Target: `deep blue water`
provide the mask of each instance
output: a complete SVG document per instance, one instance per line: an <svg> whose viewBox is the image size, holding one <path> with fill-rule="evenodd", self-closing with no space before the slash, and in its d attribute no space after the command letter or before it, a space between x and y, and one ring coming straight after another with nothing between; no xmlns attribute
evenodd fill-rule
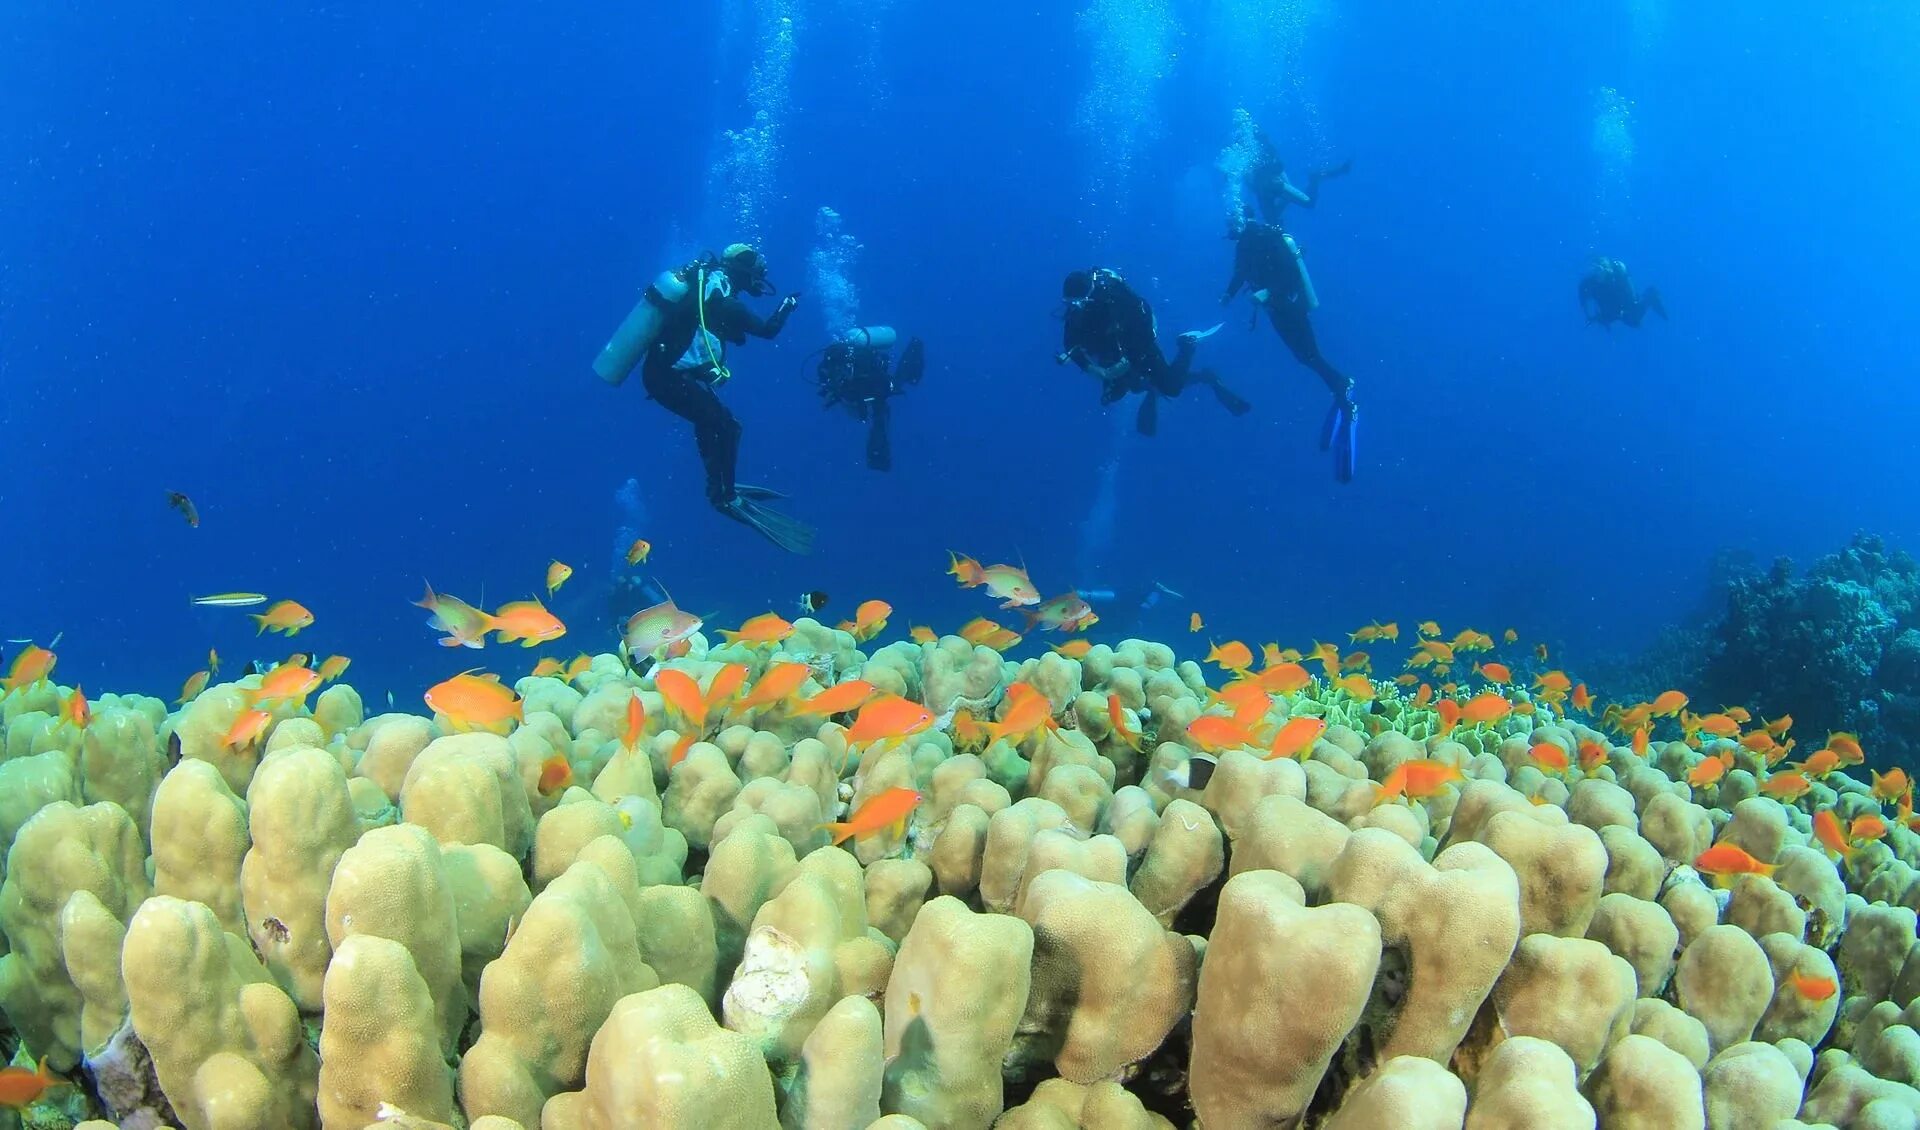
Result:
<svg viewBox="0 0 1920 1130"><path fill-rule="evenodd" d="M1631 647L1695 604L1715 549L1813 557L1862 527L1914 543L1916 226L1919 8L1698 5L1632 0L1541 6L1259 4L1244 0L952 5L761 0L682 5L305 5L81 6L21 0L0 17L0 637L63 635L60 677L95 688L173 692L213 644L230 660L281 653L236 612L190 608L189 593L249 588L305 602L319 619L297 644L356 658L350 682L401 698L477 658L438 650L412 607L423 581L490 604L534 590L552 556L580 570L554 606L575 629L552 653L610 645L605 604L625 481L634 477L657 573L683 605L733 621L822 587L843 612L868 595L894 602L896 621L948 628L991 607L943 577L946 548L1029 564L1042 589L1164 582L1187 595L1144 629L1174 639L1198 609L1216 634L1306 642L1378 617L1514 628L1573 653ZM1214 321L1230 260L1217 162L1239 108L1266 125L1297 170L1350 155L1355 169L1291 222L1315 273L1322 349L1358 381L1364 431L1359 480L1339 487L1314 444L1326 393L1239 304L1205 354L1257 407L1237 421L1200 395L1166 406L1157 439L1131 436L1128 410L1100 410L1089 378L1056 365L1060 276L1095 263L1117 267L1155 303L1164 335ZM586 367L647 278L701 250L752 237L783 288L810 290L782 339L738 349L726 398L746 426L741 478L782 486L820 530L820 553L788 559L707 508L688 431L630 383L610 391ZM896 470L865 470L860 424L822 411L801 363L827 333L806 265L823 205L857 238L858 315L925 338L931 371L895 408ZM1674 320L1609 334L1582 324L1573 284L1592 253L1616 254L1664 292ZM741 166L724 132L752 125L756 98L779 144ZM194 496L205 521L190 531L163 502L168 487ZM476 660L518 674L526 656L489 650Z"/></svg>

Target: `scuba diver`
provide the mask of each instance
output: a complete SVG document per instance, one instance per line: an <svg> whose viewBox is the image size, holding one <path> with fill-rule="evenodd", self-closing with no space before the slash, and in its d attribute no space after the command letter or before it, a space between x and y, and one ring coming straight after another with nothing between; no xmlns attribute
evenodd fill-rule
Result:
<svg viewBox="0 0 1920 1130"><path fill-rule="evenodd" d="M1252 287L1251 296L1257 306L1264 309L1273 327L1298 361L1319 375L1335 399L1322 431L1321 450L1334 450L1336 479L1348 483L1353 477L1356 450L1357 410L1353 400L1353 382L1322 357L1309 314L1320 304L1296 242L1277 225L1246 217L1228 237L1237 241L1232 275L1221 302L1226 306L1244 288Z"/></svg>
<svg viewBox="0 0 1920 1130"><path fill-rule="evenodd" d="M920 381L924 370L924 348L919 338L910 339L889 374L890 352L898 337L891 327L875 326L854 328L821 350L815 376L825 409L840 405L856 418L868 423L867 466L874 471L891 471L891 451L888 427L890 420L890 398Z"/></svg>
<svg viewBox="0 0 1920 1130"><path fill-rule="evenodd" d="M725 361L727 344L744 344L748 336L771 340L778 335L798 301L798 295L787 295L772 315L762 320L739 299L738 293L762 298L774 292L763 255L751 247L737 243L656 278L593 364L596 373L610 384L621 384L637 362L642 365L643 383L650 399L693 425L697 448L705 469L708 499L723 514L753 528L782 549L798 554L811 552L813 528L766 504L785 497L776 490L736 483L735 475L741 427L715 391L733 376Z"/></svg>
<svg viewBox="0 0 1920 1130"><path fill-rule="evenodd" d="M1223 385L1213 370L1189 373L1196 345L1221 327L1180 334L1175 357L1169 362L1157 341L1157 325L1151 306L1112 269L1097 268L1073 271L1064 278L1063 293L1066 303L1063 351L1055 357L1058 364L1070 361L1102 382L1101 404L1110 404L1135 391L1146 394L1135 421L1140 435L1153 436L1157 430L1157 404L1160 397L1177 397L1190 383L1209 385L1218 401L1235 416L1249 412L1251 405Z"/></svg>
<svg viewBox="0 0 1920 1130"><path fill-rule="evenodd" d="M1163 606L1172 607L1166 598L1183 601L1183 595L1157 580L1139 589L1111 587L1077 588L1074 592L1084 601L1100 610L1099 619L1104 631L1116 634L1121 638L1135 637L1151 638L1152 627L1141 624L1155 609ZM1163 630L1172 631L1171 622Z"/></svg>
<svg viewBox="0 0 1920 1130"><path fill-rule="evenodd" d="M1611 328L1612 323L1621 322L1636 328L1640 326L1646 311L1652 310L1666 320L1667 313L1657 288L1648 287L1636 297L1626 266L1621 260L1602 256L1596 259L1592 268L1580 281L1578 291L1580 303L1589 323Z"/></svg>
<svg viewBox="0 0 1920 1130"><path fill-rule="evenodd" d="M1295 186L1286 175L1284 163L1270 137L1262 130L1255 133L1257 152L1246 174L1246 181L1259 205L1261 215L1268 223L1279 224L1288 204L1297 204L1306 208L1315 207L1322 181L1343 176L1351 170L1351 161L1311 172L1305 189Z"/></svg>

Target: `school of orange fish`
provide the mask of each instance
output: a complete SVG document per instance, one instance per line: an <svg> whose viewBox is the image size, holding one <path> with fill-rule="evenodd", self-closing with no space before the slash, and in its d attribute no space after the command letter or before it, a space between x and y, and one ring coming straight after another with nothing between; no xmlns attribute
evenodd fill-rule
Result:
<svg viewBox="0 0 1920 1130"><path fill-rule="evenodd" d="M1226 676L1207 710L1178 734L1150 732L1144 712L1130 711L1109 694L1108 719L1116 736L1138 750L1145 741L1177 741L1210 755L1241 748L1269 758L1306 758L1328 727L1323 717L1290 713L1290 697L1317 692L1362 703L1390 694L1415 711L1431 711L1435 736L1545 711L1558 719L1583 714L1643 755L1662 724L1697 751L1722 742L1686 774L1689 787L1710 792L1734 763L1731 742L1764 760L1760 792L1790 806L1803 802L1817 780L1864 763L1866 756L1854 734L1832 732L1818 749L1794 762L1790 715L1759 722L1739 705L1695 714L1685 693L1670 689L1645 702L1602 704L1561 669L1542 669L1522 691L1509 665L1489 658L1466 663L1466 656L1496 649L1492 635L1468 628L1446 639L1437 622L1420 622L1401 673L1378 676L1371 653L1318 641L1304 651L1268 642L1256 650L1239 640L1211 644L1205 658ZM680 737L667 758L670 767L726 723L773 711L824 719L849 717L848 748L900 741L937 725L926 707L858 680L841 681L805 698L800 691L815 668L800 662L773 662L754 680L747 665L732 661L711 675L704 687L683 670L656 665L653 680ZM482 648L489 637L530 648L563 637L567 628L537 598L507 603L491 613L429 587L420 601L444 647ZM1025 568L951 554L948 572L963 589L979 589L1026 618L1025 631L1083 632L1099 619L1077 592L1043 601ZM256 748L277 705L302 705L317 688L342 676L350 661L336 654L310 669L308 654L297 653L265 672L224 740L230 749ZM423 701L453 729L505 732L522 719L520 697L496 675L470 669L428 688ZM1046 696L1025 682L1010 685L996 720L960 709L946 723L957 749L979 749L1003 740L1017 747L1060 725ZM703 622L668 600L634 614L625 625L621 647L629 664L683 657ZM831 829L835 843L888 830L903 833L921 797L910 789L879 793ZM1376 786L1376 805L1428 798L1462 777L1459 768L1430 759L1404 761ZM1847 863L1860 844L1886 836L1887 818L1865 814L1844 825L1829 807L1812 812L1814 838L1834 859ZM1542 772L1570 782L1607 764L1611 746L1585 737L1574 751L1536 735L1528 753ZM1693 867L1718 882L1773 870L1737 846L1722 843L1699 855ZM1872 774L1872 795L1915 832L1914 783L1903 768ZM719 633L728 644L777 647L794 633L797 625L769 611ZM0 688L13 691L48 679L57 659L50 650L32 645L16 656ZM885 631L894 610L883 600L867 600L838 628L864 644ZM1025 639L1024 633L979 616L954 633L969 643L1003 652ZM282 599L254 617L260 631L294 635L315 621L309 609ZM591 667L592 657L582 652L569 661L540 657L530 674L574 682ZM552 796L574 783L566 757L557 754L543 766L538 788ZM1375 622L1349 633L1349 644L1395 644L1401 637L1398 622ZM637 691L629 703L622 744L634 748L646 734L646 712ZM85 694L77 685L63 701L62 722L84 730L91 720ZM190 702L219 670L218 652L209 652L207 667L189 677L176 703ZM261 594L229 593L194 600L215 607L266 603ZM545 572L549 598L574 570L556 559ZM1081 638L1051 648L1069 659L1085 658L1093 644ZM923 645L938 641L933 628L914 624L908 638ZM644 560L652 547L639 539L626 555L630 563ZM1833 984L1799 985L1810 998L1833 993ZM1539 643L1531 651L1535 667L1545 668L1550 651ZM1369 714L1362 724L1376 734L1387 722ZM1195 611L1188 626L1197 634L1205 623ZM1501 643L1515 646L1519 635L1508 628Z"/></svg>

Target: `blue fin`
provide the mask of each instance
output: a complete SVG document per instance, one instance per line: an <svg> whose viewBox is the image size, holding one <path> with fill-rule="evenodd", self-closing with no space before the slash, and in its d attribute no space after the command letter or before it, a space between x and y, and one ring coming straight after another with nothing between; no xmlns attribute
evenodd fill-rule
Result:
<svg viewBox="0 0 1920 1130"><path fill-rule="evenodd" d="M1340 413L1340 426L1335 449L1335 461L1336 479L1342 483L1352 482L1357 460L1357 408L1348 404Z"/></svg>
<svg viewBox="0 0 1920 1130"><path fill-rule="evenodd" d="M1336 400L1330 407L1323 424L1320 441L1320 451L1325 452L1331 450L1344 415L1342 402Z"/></svg>

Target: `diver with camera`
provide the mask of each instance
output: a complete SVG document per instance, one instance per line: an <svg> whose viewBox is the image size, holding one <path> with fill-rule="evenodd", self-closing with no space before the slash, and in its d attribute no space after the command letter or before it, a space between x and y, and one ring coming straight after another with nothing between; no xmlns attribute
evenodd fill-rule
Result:
<svg viewBox="0 0 1920 1130"><path fill-rule="evenodd" d="M924 347L918 337L908 340L895 364L890 353L898 338L891 326L856 327L820 350L814 376L825 408L841 407L868 425L866 465L874 471L890 471L892 466L889 431L891 398L921 380L924 370Z"/></svg>
<svg viewBox="0 0 1920 1130"><path fill-rule="evenodd" d="M720 512L755 529L781 548L800 555L811 551L814 529L767 504L786 496L771 489L737 483L735 476L741 427L715 391L733 377L726 361L727 346L744 344L748 336L771 340L779 334L798 301L798 295L785 296L773 314L762 320L737 295L764 297L774 293L763 255L746 244L732 244L718 256L711 255L656 277L592 365L597 375L612 385L620 385L638 364L649 397L693 426L697 448L705 469L708 499Z"/></svg>

